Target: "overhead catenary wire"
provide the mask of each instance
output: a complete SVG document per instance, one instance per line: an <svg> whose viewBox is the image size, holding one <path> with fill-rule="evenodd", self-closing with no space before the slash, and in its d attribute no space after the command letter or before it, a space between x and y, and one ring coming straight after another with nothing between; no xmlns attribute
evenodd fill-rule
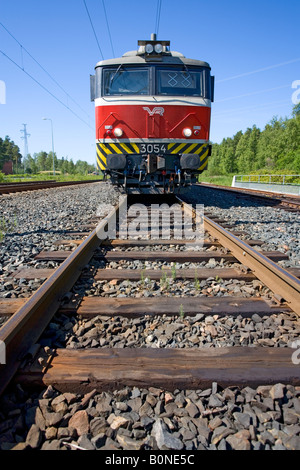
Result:
<svg viewBox="0 0 300 470"><path fill-rule="evenodd" d="M5 31L9 34L20 47L21 51L21 61L22 65L21 68L23 71L25 70L24 65L24 56L23 52L24 50L27 54L46 74L66 95L73 103L77 105L80 110L85 113L87 117L91 118L91 117L80 105L75 99L70 96L70 95L57 81L40 63L36 58L32 56L32 55L20 42L3 24L1 21L0 24Z"/></svg>
<svg viewBox="0 0 300 470"><path fill-rule="evenodd" d="M300 61L300 58L296 58L289 61L284 62L277 64L269 66L259 69L253 71L247 72L230 77L216 81L216 83L220 83L236 79L244 77L258 73L270 70L276 68L294 63Z"/></svg>
<svg viewBox="0 0 300 470"><path fill-rule="evenodd" d="M112 49L113 57L115 57L115 53L112 40L111 34L108 21L106 9L104 0L102 0L103 7L104 11L105 18L108 31L111 47Z"/></svg>
<svg viewBox="0 0 300 470"><path fill-rule="evenodd" d="M274 91L285 88L289 88L292 86L289 84L287 85L285 85L271 88L257 91L244 94L230 97L225 98L218 100L215 101L215 103L219 103L235 99L238 99L246 97L252 96L263 93Z"/></svg>
<svg viewBox="0 0 300 470"><path fill-rule="evenodd" d="M278 107L279 106L286 106L290 101L289 99L285 99L283 100L279 100L267 103L262 103L259 105L255 105L237 108L232 108L221 111L216 111L214 114L214 118L222 118L222 119L226 116L239 113L243 113L247 111L251 111L264 108L271 107L275 105Z"/></svg>
<svg viewBox="0 0 300 470"><path fill-rule="evenodd" d="M157 5L156 17L155 28L155 33L158 37L158 35L160 20L161 12L162 0L158 0Z"/></svg>
<svg viewBox="0 0 300 470"><path fill-rule="evenodd" d="M100 45L95 29L93 25L93 23L85 0L83 0L83 2L85 6L86 11L90 22L91 27L93 31L95 39L97 43L100 53L101 56L104 61L104 58Z"/></svg>
<svg viewBox="0 0 300 470"><path fill-rule="evenodd" d="M0 52L5 57L17 67L30 78L57 101L79 119L84 123L90 128L94 130L92 126L83 119L66 104L62 101L50 91L47 87L42 84L34 77L28 72L24 69L16 62L3 51L1 49Z"/></svg>

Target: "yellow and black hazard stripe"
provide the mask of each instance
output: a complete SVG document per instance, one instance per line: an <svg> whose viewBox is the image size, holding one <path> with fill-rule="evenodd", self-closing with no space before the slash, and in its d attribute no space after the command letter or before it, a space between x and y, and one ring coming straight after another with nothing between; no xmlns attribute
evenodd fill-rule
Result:
<svg viewBox="0 0 300 470"><path fill-rule="evenodd" d="M168 145L168 152L171 154L198 154L198 155L202 154L205 150L207 146L207 144L192 143L171 143L169 144Z"/></svg>
<svg viewBox="0 0 300 470"><path fill-rule="evenodd" d="M101 143L97 143L97 165L100 170L105 170L107 167L107 156L113 154L140 154L140 149L138 144L132 143L109 143L111 144L105 143L106 144Z"/></svg>
<svg viewBox="0 0 300 470"><path fill-rule="evenodd" d="M200 167L196 170L199 172L201 172L205 170L208 164L208 154L205 155L207 156L204 156L200 157L200 163L201 161Z"/></svg>
<svg viewBox="0 0 300 470"><path fill-rule="evenodd" d="M97 143L97 165L99 170L106 170L107 166L107 156L114 154L141 154L145 144L142 144L130 142L124 143ZM173 155L192 154L196 154L200 156L201 165L198 170L203 171L207 164L207 159L210 153L210 146L206 143L180 143L170 143L165 145L167 149L166 154Z"/></svg>
<svg viewBox="0 0 300 470"><path fill-rule="evenodd" d="M211 146L209 145L206 145L202 146L200 153L199 151L200 161L200 166L198 169L198 171L202 171L201 172L205 170L208 164L208 159L211 154Z"/></svg>
<svg viewBox="0 0 300 470"><path fill-rule="evenodd" d="M201 164L197 171L202 171L206 169L208 162L208 158L210 154L210 147L207 143L203 144L197 144L193 143L193 144L180 143L180 144L176 143L168 144L168 150L172 155L181 154L195 154L199 155Z"/></svg>

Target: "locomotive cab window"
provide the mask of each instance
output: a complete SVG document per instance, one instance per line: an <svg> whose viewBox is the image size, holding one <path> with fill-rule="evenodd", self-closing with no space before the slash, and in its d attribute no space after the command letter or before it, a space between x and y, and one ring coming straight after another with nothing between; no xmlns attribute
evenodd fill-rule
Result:
<svg viewBox="0 0 300 470"><path fill-rule="evenodd" d="M104 70L103 75L103 96L128 95L149 95L149 69L145 68L133 69L135 68L126 68L122 66L116 69L108 69Z"/></svg>
<svg viewBox="0 0 300 470"><path fill-rule="evenodd" d="M189 70L188 68L182 69L171 68L169 69L158 69L156 74L157 88L157 95L193 96L210 98L209 71L204 69L198 70Z"/></svg>

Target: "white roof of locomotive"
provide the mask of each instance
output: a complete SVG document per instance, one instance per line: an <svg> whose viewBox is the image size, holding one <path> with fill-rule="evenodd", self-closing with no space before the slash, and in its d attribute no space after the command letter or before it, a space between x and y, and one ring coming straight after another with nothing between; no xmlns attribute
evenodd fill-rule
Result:
<svg viewBox="0 0 300 470"><path fill-rule="evenodd" d="M101 61L97 63L95 68L103 66L107 66L130 65L160 64L163 65L165 64L170 65L186 65L202 67L206 67L210 68L209 64L206 62L198 60L186 58L182 53L174 51L170 51L159 56L156 55L152 57L148 56L146 60L145 55L141 55L138 50L126 52L122 57L105 60Z"/></svg>

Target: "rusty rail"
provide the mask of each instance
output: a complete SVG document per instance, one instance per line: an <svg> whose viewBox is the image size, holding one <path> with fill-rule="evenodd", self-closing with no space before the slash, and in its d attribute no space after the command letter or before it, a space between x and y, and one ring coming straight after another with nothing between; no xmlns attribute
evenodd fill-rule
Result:
<svg viewBox="0 0 300 470"><path fill-rule="evenodd" d="M74 185L94 183L102 181L103 180L97 180L75 181L67 181L61 182L53 180L43 181L24 182L14 183L0 183L0 194L8 194L17 192L28 191L58 187L69 186Z"/></svg>
<svg viewBox="0 0 300 470"><path fill-rule="evenodd" d="M28 300L16 312L0 329L0 341L4 342L6 351L6 365L0 365L0 396L16 372L24 357L31 346L35 344L60 306L62 297L70 290L81 274L82 270L90 260L95 250L101 243L97 235L97 229L105 229L110 218L115 216L116 209L113 209L110 213L70 255Z"/></svg>
<svg viewBox="0 0 300 470"><path fill-rule="evenodd" d="M274 207L279 206L280 208L291 207L300 210L300 196L294 195L289 195L278 192L279 193L273 193L266 191L242 188L230 187L225 186L221 185L217 185L208 183L198 183L194 186L201 186L211 190L215 189L217 190L230 192L246 197L256 198L264 201L270 204L273 202Z"/></svg>
<svg viewBox="0 0 300 470"><path fill-rule="evenodd" d="M99 231L104 232L110 221L115 219L119 207L110 212L91 233L67 258L32 296L4 325L0 330L0 340L6 344L6 365L0 365L0 395L17 372L30 347L36 344L44 330L61 305L62 297L70 290L81 274L83 268L90 260L95 250L101 243L97 235ZM225 247L231 251L232 255L244 265L248 266L258 278L274 292L282 296L293 311L300 315L300 281L294 276L278 266L260 253L212 220L204 216L204 228ZM105 366L110 371L112 358L120 351L111 350L109 356L99 369L99 357L94 358L95 381L98 373ZM164 357L171 354L171 351L163 351L162 356L164 363L164 369L171 373L169 367L176 359ZM137 374L144 373L147 368L134 357L134 362L138 369ZM83 377L90 376L89 362L82 364ZM146 362L150 367L156 357L150 352L150 363ZM81 356L71 360L77 366L81 359ZM299 381L298 373L293 370L288 374L295 374L295 381ZM151 374L146 374L147 379L153 380ZM192 207L185 204L186 209L193 211ZM277 360L276 351L273 355L275 364ZM119 377L122 372L118 370L115 380ZM228 359L234 353L230 348ZM61 380L65 380L65 368L62 368L64 376ZM104 383L108 381L104 373ZM183 203L181 199L177 198L178 202ZM184 355L184 352L174 354ZM185 370L184 374L191 374ZM136 352L136 357L141 353ZM197 361L196 367L200 367ZM226 373L230 374L230 368ZM289 358L290 350L287 354Z"/></svg>
<svg viewBox="0 0 300 470"><path fill-rule="evenodd" d="M300 280L296 277L259 252L242 240L241 240L224 228L204 215L204 229L217 239L222 245L230 251L235 258L250 269L254 274L261 281L276 294L282 297L294 312L300 315ZM177 199L182 203L184 203L186 208L194 212L194 209L179 198Z"/></svg>

